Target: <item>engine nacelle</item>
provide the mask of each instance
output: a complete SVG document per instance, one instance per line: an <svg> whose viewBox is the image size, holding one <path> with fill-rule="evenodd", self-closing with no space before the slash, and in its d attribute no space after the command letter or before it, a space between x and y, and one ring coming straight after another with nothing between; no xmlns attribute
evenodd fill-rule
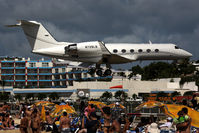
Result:
<svg viewBox="0 0 199 133"><path fill-rule="evenodd" d="M72 57L78 57L78 55L77 44L71 44L65 47L65 54L66 54Z"/></svg>
<svg viewBox="0 0 199 133"><path fill-rule="evenodd" d="M72 57L77 58L81 61L81 59L83 59L85 63L85 59L86 60L89 62L97 62L102 59L102 55L103 55L101 47L99 42L97 41L94 42L86 42L74 44L71 44L66 47L65 48L65 54L66 54Z"/></svg>

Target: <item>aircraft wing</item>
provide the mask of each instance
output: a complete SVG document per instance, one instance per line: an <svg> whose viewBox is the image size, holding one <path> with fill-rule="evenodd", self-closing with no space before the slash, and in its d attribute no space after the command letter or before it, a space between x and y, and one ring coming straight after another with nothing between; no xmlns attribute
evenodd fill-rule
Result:
<svg viewBox="0 0 199 133"><path fill-rule="evenodd" d="M77 68L88 68L88 67L93 65L95 63L90 63L76 62L70 61L59 59L58 60L54 60L52 61L56 64L64 64L68 66L68 67Z"/></svg>

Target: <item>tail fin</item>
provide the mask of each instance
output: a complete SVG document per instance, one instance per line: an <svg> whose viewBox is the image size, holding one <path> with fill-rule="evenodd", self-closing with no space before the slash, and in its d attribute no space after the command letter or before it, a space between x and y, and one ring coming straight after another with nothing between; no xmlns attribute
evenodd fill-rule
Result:
<svg viewBox="0 0 199 133"><path fill-rule="evenodd" d="M42 24L35 21L31 21L21 20L20 19L19 24L13 25L8 25L8 27L10 27L21 26L29 42L32 49L33 50L45 48L48 48L57 44L58 43L51 35L43 26Z"/></svg>

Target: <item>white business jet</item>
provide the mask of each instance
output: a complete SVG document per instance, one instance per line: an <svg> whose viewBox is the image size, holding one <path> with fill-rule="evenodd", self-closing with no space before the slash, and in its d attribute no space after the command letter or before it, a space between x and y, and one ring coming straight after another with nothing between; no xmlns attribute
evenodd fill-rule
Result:
<svg viewBox="0 0 199 133"><path fill-rule="evenodd" d="M78 43L64 42L59 42L55 40L52 36L44 27L40 22L32 21L20 20L18 24L14 25L7 25L10 27L21 26L29 42L32 49L32 53L38 54L59 59L73 61L78 62L82 62L82 66L87 66L92 64L96 64L96 68L93 70L96 74L100 76L105 75L111 75L111 64L119 64L131 62L139 60L175 60L188 58L192 56L192 54L184 50L173 44L167 43L169 44L152 44L149 40L149 44L139 44L117 43L105 43L101 41L82 42ZM107 69L103 72L99 65L106 64Z"/></svg>

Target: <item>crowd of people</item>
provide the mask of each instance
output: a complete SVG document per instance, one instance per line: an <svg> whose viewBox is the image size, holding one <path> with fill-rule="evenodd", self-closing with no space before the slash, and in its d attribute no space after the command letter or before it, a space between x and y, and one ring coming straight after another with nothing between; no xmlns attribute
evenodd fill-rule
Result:
<svg viewBox="0 0 199 133"><path fill-rule="evenodd" d="M141 132L150 133L169 132L188 133L190 132L191 122L192 119L188 115L188 109L184 108L178 112L178 118L173 119L170 117L167 118L165 123L160 124L154 116L150 116L149 118L142 117L139 123L134 123L134 115L127 115L125 109L121 108L118 102L115 103L115 107L111 108L107 106L101 108L99 105L95 106L92 104L87 104L82 101L79 107L80 112L75 116L64 111L61 116L53 117L51 116L50 111L46 110L45 115L45 122L41 118L41 109L33 104L32 106L25 104L21 104L19 114L20 121L20 125L16 125L10 113L10 107L5 103L0 108L0 130L9 130L18 128L21 133L39 133L42 131L48 131L56 133L60 132L63 133L72 133L70 132L81 133L122 133L129 132L127 133L133 132L137 133ZM64 102L61 103L63 106Z"/></svg>
<svg viewBox="0 0 199 133"><path fill-rule="evenodd" d="M0 129L7 130L16 128L14 126L14 121L11 115L10 114L10 106L8 106L5 102L4 104L0 106Z"/></svg>

